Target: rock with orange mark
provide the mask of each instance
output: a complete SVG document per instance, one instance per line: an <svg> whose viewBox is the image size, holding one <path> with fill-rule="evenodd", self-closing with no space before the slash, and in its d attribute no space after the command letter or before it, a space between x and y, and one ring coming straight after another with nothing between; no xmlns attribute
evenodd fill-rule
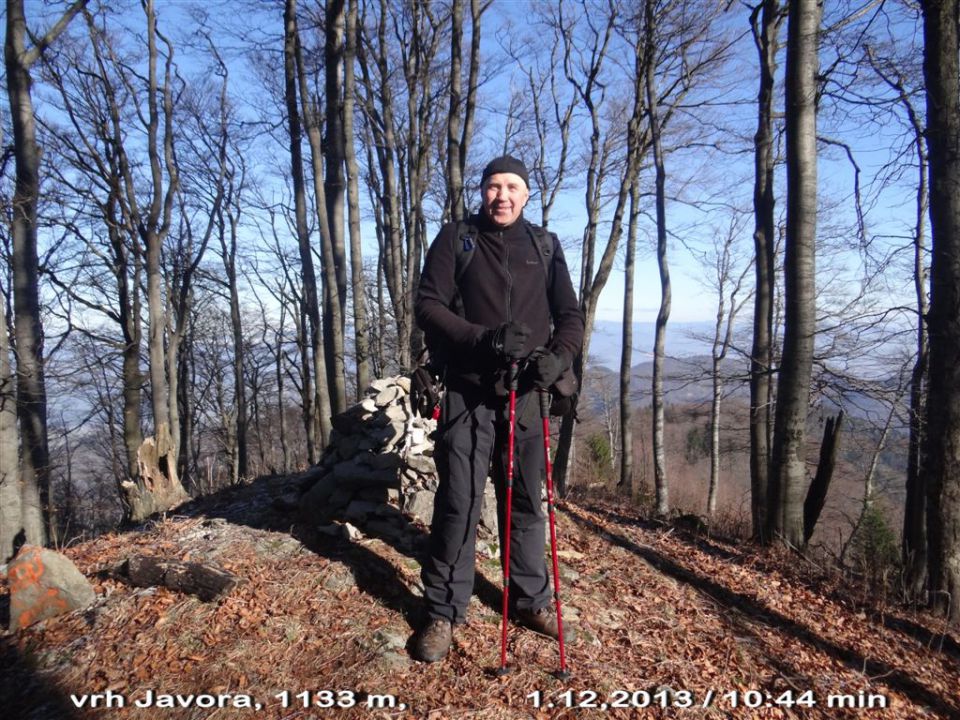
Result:
<svg viewBox="0 0 960 720"><path fill-rule="evenodd" d="M95 593L91 584L68 558L59 553L32 545L24 545L8 567L8 579L10 587L10 630L15 631L43 620L89 606L95 600Z"/></svg>

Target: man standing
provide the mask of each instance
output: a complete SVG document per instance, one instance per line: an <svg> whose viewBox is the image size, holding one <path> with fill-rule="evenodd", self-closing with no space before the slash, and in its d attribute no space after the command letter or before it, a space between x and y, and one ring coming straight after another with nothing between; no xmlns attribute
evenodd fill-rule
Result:
<svg viewBox="0 0 960 720"><path fill-rule="evenodd" d="M536 389L551 387L581 349L585 324L561 248L552 235L549 248L538 239L545 232L523 220L523 209L529 199L528 172L521 160L504 155L491 161L481 174L482 211L465 222L445 224L429 249L415 304L416 320L445 370L445 388L435 453L439 479L427 558L422 569L427 620L414 639L414 656L429 663L445 657L451 644L453 625L463 623L474 582L476 526L479 520L484 487L489 471L496 488L501 549L505 530L505 485L508 426L507 389L510 363L521 363L517 401L510 562L510 595L516 620L527 627L554 638L558 637L557 619L549 608L550 595L544 551L545 519L541 503L541 478L544 473L543 440ZM572 642L574 633L565 627L565 641Z"/></svg>

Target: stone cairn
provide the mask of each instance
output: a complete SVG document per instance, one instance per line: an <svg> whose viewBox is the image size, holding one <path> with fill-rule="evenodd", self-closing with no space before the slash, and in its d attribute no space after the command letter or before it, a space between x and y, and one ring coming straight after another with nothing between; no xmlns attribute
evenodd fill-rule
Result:
<svg viewBox="0 0 960 720"><path fill-rule="evenodd" d="M393 376L374 381L366 391L362 401L332 419L333 431L321 461L306 474L309 487L301 498L300 509L303 520L320 526L323 531L359 537L357 529L387 538L406 550L414 550L417 538L424 538L423 530L430 525L438 479L433 456L436 421L416 415L411 409L409 376ZM478 534L478 550L491 557L498 556L495 497L492 484L488 482L484 493L481 523Z"/></svg>

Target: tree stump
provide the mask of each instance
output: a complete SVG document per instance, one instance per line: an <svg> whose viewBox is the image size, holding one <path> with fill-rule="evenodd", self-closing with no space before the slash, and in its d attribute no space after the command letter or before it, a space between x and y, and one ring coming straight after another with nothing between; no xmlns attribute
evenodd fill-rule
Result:
<svg viewBox="0 0 960 720"><path fill-rule="evenodd" d="M156 441L153 437L148 437L142 443L137 454L139 473L139 477L134 481L123 481L122 487L130 512L130 521L140 522L154 514L174 508L190 499L177 476L175 468L165 469L169 456L160 456Z"/></svg>

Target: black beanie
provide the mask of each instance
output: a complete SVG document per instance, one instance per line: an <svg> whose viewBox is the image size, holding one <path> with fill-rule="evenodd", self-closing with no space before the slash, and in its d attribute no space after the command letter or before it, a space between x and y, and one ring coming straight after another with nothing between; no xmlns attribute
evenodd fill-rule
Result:
<svg viewBox="0 0 960 720"><path fill-rule="evenodd" d="M511 173L517 175L522 178L529 190L529 175L526 167L522 161L510 155L504 155L490 161L484 169L481 178L481 187L489 177L494 174L503 173Z"/></svg>

